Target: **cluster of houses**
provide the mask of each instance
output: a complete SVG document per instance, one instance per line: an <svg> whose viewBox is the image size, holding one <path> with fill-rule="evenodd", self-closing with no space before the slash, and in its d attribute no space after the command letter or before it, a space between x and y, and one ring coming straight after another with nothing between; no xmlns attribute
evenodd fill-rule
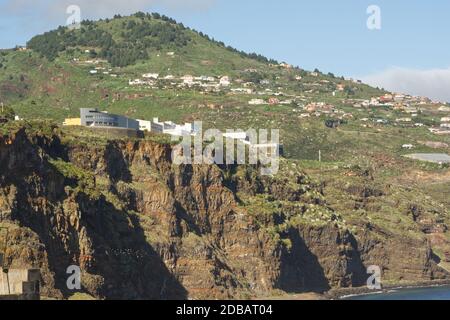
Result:
<svg viewBox="0 0 450 320"><path fill-rule="evenodd" d="M246 95L265 96L270 98L253 98L248 101L248 105L290 105L296 102L293 96L289 96L280 91L276 92L269 88L261 91L256 90L254 82L245 82L240 79L233 80L228 76L215 77L213 76L198 76L186 75L179 77L172 75L161 76L157 73L147 73L138 78L129 80L128 83L131 86L147 86L153 88L161 87L166 88L199 88L207 92L220 92L226 89L229 94L236 95L242 94ZM264 79L259 82L260 85L269 85L271 81ZM286 98L282 99L283 95Z"/></svg>
<svg viewBox="0 0 450 320"><path fill-rule="evenodd" d="M420 97L402 94L388 94L378 97L374 97L368 100L358 101L354 103L354 107L358 108L365 107L372 107L385 106L392 107L396 110L403 110L409 113L417 113L418 109L410 106L415 105L425 105L433 103L430 99L424 97Z"/></svg>
<svg viewBox="0 0 450 320"><path fill-rule="evenodd" d="M292 111L301 112L298 118L302 119L314 117L320 117L325 115L330 118L341 120L346 120L354 118L353 114L340 110L333 105L328 103L322 102L313 102Z"/></svg>
<svg viewBox="0 0 450 320"><path fill-rule="evenodd" d="M271 97L266 100L265 99L257 98L252 99L247 103L250 105L290 105L296 102L292 99L288 99L282 100L276 97Z"/></svg>
<svg viewBox="0 0 450 320"><path fill-rule="evenodd" d="M151 121L137 119L136 121L139 123L139 130L148 132L161 133L179 137L189 135L193 136L197 135L200 129L196 125L192 123L186 123L183 125L179 125L171 121L162 122L157 118L152 118L154 119Z"/></svg>
<svg viewBox="0 0 450 320"><path fill-rule="evenodd" d="M73 58L71 61L73 64L85 66L89 67L89 74L92 75L107 75L113 78L117 78L119 76L115 73L114 73L112 68L108 66L107 68L108 64L107 60L99 59L92 59L82 60L79 58Z"/></svg>
<svg viewBox="0 0 450 320"><path fill-rule="evenodd" d="M327 103L321 102L313 102L315 103L311 103L305 106L304 110L309 113L314 113L319 112L323 114L330 114L335 112L336 110L335 106Z"/></svg>
<svg viewBox="0 0 450 320"><path fill-rule="evenodd" d="M167 134L174 137L195 136L201 133L201 127L196 123L187 123L180 125L170 121L161 122L157 117L150 121L137 119L133 119L123 116L100 111L95 108L82 108L80 111L80 118L73 118L65 119L63 126L79 126L102 129L113 129L151 132L161 134ZM278 143L254 143L248 133L244 132L223 133L224 138L242 142L243 144L251 147L255 150L270 150L267 152L275 152L282 154L283 146Z"/></svg>
<svg viewBox="0 0 450 320"><path fill-rule="evenodd" d="M435 105L436 106L442 103L424 97L407 95L403 94L387 94L380 97L374 97L368 100L359 101L355 100L348 100L343 102L348 103L353 103L354 108L371 107L389 107L396 111L403 112L405 116L398 118L393 121L393 125L397 125L409 127L425 127L425 124L420 122L414 121L424 110L425 106ZM443 117L440 126L428 128L432 133L440 135L450 134L450 117ZM450 107L442 105L436 110L440 112L450 112ZM373 120L379 124L388 124L389 121L382 119ZM360 120L364 122L369 121L368 117Z"/></svg>
<svg viewBox="0 0 450 320"><path fill-rule="evenodd" d="M450 117L442 117L441 120L440 126L438 127L429 128L430 132L431 132L438 135L450 135Z"/></svg>
<svg viewBox="0 0 450 320"><path fill-rule="evenodd" d="M128 81L128 86L144 86L154 88L162 88L166 89L171 88L176 88L180 89L189 88L198 88L206 92L221 92L226 90L231 94L237 95L241 94L248 95L255 95L264 96L271 95L276 97L284 95L282 92L274 92L269 88L262 91L257 91L256 88L257 84L253 82L246 82L241 79L231 79L231 77L226 75L218 77L204 75L200 76L186 75L179 77L170 74L162 77L159 73L148 73L146 74L142 74L140 78L132 79ZM249 104L264 104L269 103L257 99L249 101ZM270 85L270 81L266 79L259 80L259 85L265 86ZM287 105L292 101L280 101Z"/></svg>
<svg viewBox="0 0 450 320"><path fill-rule="evenodd" d="M445 117L441 118L441 128L446 128L450 129L450 117Z"/></svg>
<svg viewBox="0 0 450 320"><path fill-rule="evenodd" d="M165 85L169 85L180 88L191 87L197 86L206 89L214 90L218 90L224 87L229 87L232 83L232 79L228 76L217 77L209 76L199 76L185 75L181 77L177 77L173 75L160 76L160 74L156 73L146 73L141 76L141 78L134 79L130 79L127 83L131 86L147 86L154 87L161 83Z"/></svg>
<svg viewBox="0 0 450 320"><path fill-rule="evenodd" d="M441 122L440 127L436 127L428 128L429 131L435 134L440 135L450 135L450 117L443 117L442 119L441 117ZM448 148L448 145L444 143L436 142L429 142L424 144L430 147L437 148ZM410 144L404 144L401 148L410 150L414 148L414 145Z"/></svg>

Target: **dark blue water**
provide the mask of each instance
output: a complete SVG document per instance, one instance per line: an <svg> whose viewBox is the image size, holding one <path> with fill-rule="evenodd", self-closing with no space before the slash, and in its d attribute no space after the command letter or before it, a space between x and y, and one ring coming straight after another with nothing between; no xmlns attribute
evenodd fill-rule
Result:
<svg viewBox="0 0 450 320"><path fill-rule="evenodd" d="M420 288L410 289L403 289L395 290L392 292L376 294L357 296L347 298L346 300L450 300L450 285L445 287Z"/></svg>

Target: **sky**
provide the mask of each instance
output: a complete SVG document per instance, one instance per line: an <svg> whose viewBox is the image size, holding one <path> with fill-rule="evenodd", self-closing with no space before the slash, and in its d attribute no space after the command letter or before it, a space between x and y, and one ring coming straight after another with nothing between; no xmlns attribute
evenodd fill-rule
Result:
<svg viewBox="0 0 450 320"><path fill-rule="evenodd" d="M391 90L429 97L450 103L450 0L421 1L401 0L308 0L97 0L0 0L0 48L8 48L25 44L32 36L65 24L69 16L65 11L70 4L80 5L82 19L92 19L110 17L117 13L128 14L138 11L163 13L190 27L203 32L240 50L260 53L268 57L287 62L308 70L318 69L322 71L360 79L370 84ZM367 23L378 17L380 29L369 29ZM375 16L373 11L367 11L373 4L379 8L379 16Z"/></svg>

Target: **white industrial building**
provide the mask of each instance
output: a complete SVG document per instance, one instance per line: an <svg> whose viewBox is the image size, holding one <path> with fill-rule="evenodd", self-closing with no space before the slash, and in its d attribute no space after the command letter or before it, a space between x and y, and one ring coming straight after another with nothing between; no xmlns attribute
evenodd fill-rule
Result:
<svg viewBox="0 0 450 320"><path fill-rule="evenodd" d="M142 120L138 119L140 130L143 131L168 134L174 136L178 136L195 135L199 132L195 127L195 125L191 123L186 123L183 125L179 125L171 121L160 122L158 118L154 118L153 121Z"/></svg>

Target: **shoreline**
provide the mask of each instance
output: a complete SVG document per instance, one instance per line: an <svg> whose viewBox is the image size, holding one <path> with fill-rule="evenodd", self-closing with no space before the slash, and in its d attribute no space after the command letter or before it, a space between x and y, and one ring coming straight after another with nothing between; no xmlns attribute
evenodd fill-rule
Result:
<svg viewBox="0 0 450 320"><path fill-rule="evenodd" d="M439 287L450 286L450 280L437 280L433 281L414 282L404 283L397 283L383 286L381 290L371 290L366 287L349 288L333 289L325 293L324 294L324 298L328 300L344 300L351 297L382 294L395 290L414 289Z"/></svg>

